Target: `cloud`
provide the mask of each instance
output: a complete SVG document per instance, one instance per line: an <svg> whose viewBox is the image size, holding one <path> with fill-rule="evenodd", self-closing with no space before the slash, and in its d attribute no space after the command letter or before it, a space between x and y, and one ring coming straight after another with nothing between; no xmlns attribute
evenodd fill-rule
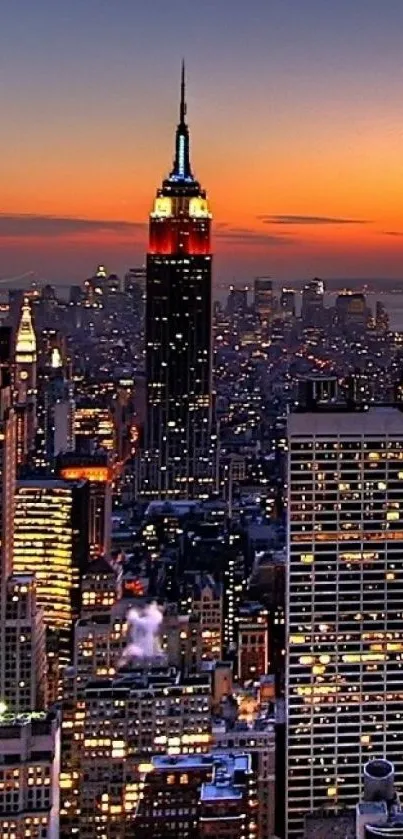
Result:
<svg viewBox="0 0 403 839"><path fill-rule="evenodd" d="M0 239L9 238L42 237L66 237L91 233L134 233L145 228L145 224L138 222L133 222L118 220L104 220L75 217L52 216L31 214L0 214Z"/></svg>
<svg viewBox="0 0 403 839"><path fill-rule="evenodd" d="M294 240L288 234L282 235L272 235L246 228L238 227L230 227L227 222L222 222L216 225L215 238L225 242L226 241L236 244L251 244L267 246L279 246L291 244Z"/></svg>
<svg viewBox="0 0 403 839"><path fill-rule="evenodd" d="M381 235L396 237L403 237L403 231L383 231L383 234Z"/></svg>
<svg viewBox="0 0 403 839"><path fill-rule="evenodd" d="M268 215L264 214L256 217L265 224L288 225L329 225L366 224L371 223L367 220L337 217L302 215L294 215L290 214L278 215Z"/></svg>

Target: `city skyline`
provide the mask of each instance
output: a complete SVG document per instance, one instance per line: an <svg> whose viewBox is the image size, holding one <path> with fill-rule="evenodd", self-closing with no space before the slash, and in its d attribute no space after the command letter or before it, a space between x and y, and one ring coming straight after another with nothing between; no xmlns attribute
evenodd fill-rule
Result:
<svg viewBox="0 0 403 839"><path fill-rule="evenodd" d="M403 6L394 0L380 8L377 2L339 3L335 9L324 8L320 0L308 0L303 9L293 0L283 3L251 2L246 16L243 4L224 1L195 8L177 0L168 9L161 3L143 10L123 0L119 14L106 3L71 3L64 13L45 0L32 7L22 0L17 13L10 9L2 31L3 82L0 88L0 108L3 116L0 143L3 196L0 218L1 278L34 270L50 282L81 280L101 260L118 273L145 259L149 205L156 174L166 177L175 113L179 65L184 54L188 69L189 122L192 131L194 174L208 184L215 220L216 280L244 280L257 273L269 273L276 279L293 280L317 274L326 277L401 277L401 236L399 196L401 186L400 147L403 119L398 109L400 54L399 34L403 20Z"/></svg>

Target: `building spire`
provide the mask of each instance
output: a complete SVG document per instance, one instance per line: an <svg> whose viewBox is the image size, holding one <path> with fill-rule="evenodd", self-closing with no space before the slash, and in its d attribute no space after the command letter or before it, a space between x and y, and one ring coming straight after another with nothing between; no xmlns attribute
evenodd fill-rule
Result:
<svg viewBox="0 0 403 839"><path fill-rule="evenodd" d="M185 60L182 60L181 73L181 87L180 106L179 123L176 130L175 157L173 168L170 175L170 180L177 181L193 181L193 176L190 165L189 134L189 130L186 121L186 111L187 113L186 99Z"/></svg>
<svg viewBox="0 0 403 839"><path fill-rule="evenodd" d="M186 91L185 68L185 61L186 60L182 59L181 80L181 89L180 112L180 123L181 125L185 124L186 109Z"/></svg>

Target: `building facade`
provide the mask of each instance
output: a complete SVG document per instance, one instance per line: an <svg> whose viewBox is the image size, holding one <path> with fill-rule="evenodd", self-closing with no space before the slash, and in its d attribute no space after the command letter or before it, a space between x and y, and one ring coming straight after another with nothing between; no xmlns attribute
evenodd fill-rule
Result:
<svg viewBox="0 0 403 839"><path fill-rule="evenodd" d="M324 806L334 812L355 804L363 768L369 757L390 756L400 774L403 770L400 742L400 713L402 705L403 632L402 627L403 572L400 560L403 548L403 414L396 408L371 408L365 411L327 410L289 415L289 530L288 537L289 559L287 609L288 651L286 692L288 713L286 801L289 837L300 835L304 813Z"/></svg>
<svg viewBox="0 0 403 839"><path fill-rule="evenodd" d="M174 669L148 661L144 667L120 671L115 677L92 680L81 686L72 675L70 697L66 680L63 722L63 757L61 781L62 793L62 839L77 835L82 839L129 839L133 834L133 821L142 790L142 776L153 755L167 753L174 755L207 751L211 741L210 726L211 696L209 675L197 675L184 678Z"/></svg>
<svg viewBox="0 0 403 839"><path fill-rule="evenodd" d="M111 543L112 491L113 469L107 452L98 452L91 454L73 452L63 454L58 457L56 467L58 476L67 482L86 481L88 485L88 494L87 509L89 550L91 558L110 555Z"/></svg>
<svg viewBox="0 0 403 839"><path fill-rule="evenodd" d="M54 712L32 712L21 715L9 714L0 714L0 752L2 759L0 765L0 832L3 839L59 839L59 780L60 758L60 721Z"/></svg>
<svg viewBox="0 0 403 839"><path fill-rule="evenodd" d="M36 422L37 376L37 351L36 336L32 321L31 310L28 298L24 298L15 344L14 387L14 401L20 408L20 412L24 420L19 425L19 429L21 456L22 463L28 453L34 449L35 444Z"/></svg>
<svg viewBox="0 0 403 839"><path fill-rule="evenodd" d="M47 634L47 654L56 660L56 669L70 662L71 655L73 622L78 617L80 594L80 577L84 569L86 558L87 535L85 528L85 485L76 485L56 480L39 479L18 482L15 503L14 538L14 570L16 574L30 574L36 576L36 594L38 606L42 608Z"/></svg>

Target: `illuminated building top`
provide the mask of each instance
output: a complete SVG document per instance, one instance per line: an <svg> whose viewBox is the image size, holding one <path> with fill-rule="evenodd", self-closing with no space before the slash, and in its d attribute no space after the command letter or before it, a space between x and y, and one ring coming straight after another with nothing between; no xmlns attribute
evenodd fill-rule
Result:
<svg viewBox="0 0 403 839"><path fill-rule="evenodd" d="M186 100L185 65L182 61L181 82L181 90L179 116L179 120L176 131L175 140L175 155L172 169L168 178L164 180L162 189L158 193L159 196L170 196L174 197L187 196L203 196L205 199L205 194L201 189L200 185L193 175L190 160L190 143L189 128L186 121L187 108Z"/></svg>
<svg viewBox="0 0 403 839"><path fill-rule="evenodd" d="M184 63L182 63L179 123L176 130L174 163L169 177L164 180L162 186L157 192L150 218L150 253L168 256L173 254L190 255L209 255L211 251L210 246L210 225L211 217L206 193L201 187L199 182L194 178L190 162L190 151L189 130L186 120L185 71Z"/></svg>
<svg viewBox="0 0 403 839"><path fill-rule="evenodd" d="M36 337L32 322L31 310L28 298L25 297L23 303L21 317L18 329L16 343L16 362L36 361Z"/></svg>

